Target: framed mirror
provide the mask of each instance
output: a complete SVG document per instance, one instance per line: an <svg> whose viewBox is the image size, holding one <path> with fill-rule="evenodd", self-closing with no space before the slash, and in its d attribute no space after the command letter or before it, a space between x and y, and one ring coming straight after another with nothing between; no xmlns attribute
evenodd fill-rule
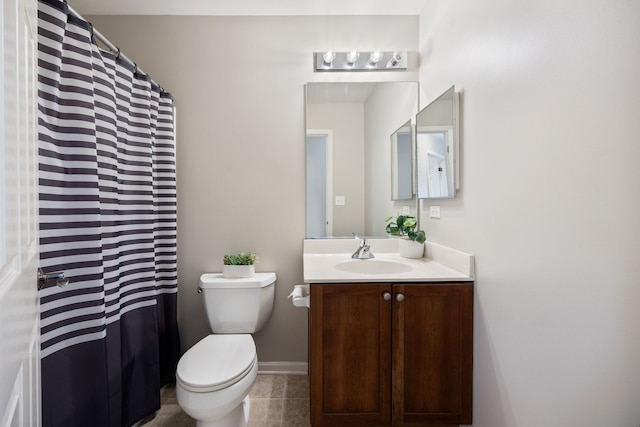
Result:
<svg viewBox="0 0 640 427"><path fill-rule="evenodd" d="M353 233L363 237L386 237L384 221L388 216L407 211L416 212L417 199L391 200L391 155L389 147L389 136L402 127L408 118L414 117L418 110L418 82L315 82L305 84L306 170L306 214L307 238L353 237Z"/></svg>
<svg viewBox="0 0 640 427"><path fill-rule="evenodd" d="M417 197L421 199L444 198L455 198L455 190L459 188L457 176L458 156L457 128L458 124L458 100L454 85L418 113L416 117L416 171Z"/></svg>
<svg viewBox="0 0 640 427"><path fill-rule="evenodd" d="M414 195L413 186L413 127L410 119L391 135L391 200L412 200Z"/></svg>

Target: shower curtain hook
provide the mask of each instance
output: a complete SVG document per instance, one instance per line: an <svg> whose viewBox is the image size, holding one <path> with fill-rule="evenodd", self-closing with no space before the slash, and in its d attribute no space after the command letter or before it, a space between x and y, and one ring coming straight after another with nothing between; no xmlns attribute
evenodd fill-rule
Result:
<svg viewBox="0 0 640 427"><path fill-rule="evenodd" d="M87 22L88 26L89 24L90 38L90 39L93 44L97 44L94 37L94 28L92 23L88 21Z"/></svg>
<svg viewBox="0 0 640 427"><path fill-rule="evenodd" d="M117 51L116 54L116 59L120 59L121 50L120 49L118 46L115 46Z"/></svg>

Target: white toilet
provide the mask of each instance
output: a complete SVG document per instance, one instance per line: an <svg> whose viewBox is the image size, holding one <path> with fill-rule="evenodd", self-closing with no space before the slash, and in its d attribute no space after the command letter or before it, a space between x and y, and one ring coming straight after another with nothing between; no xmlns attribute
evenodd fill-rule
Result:
<svg viewBox="0 0 640 427"><path fill-rule="evenodd" d="M249 399L248 394L257 376L258 364L255 345L251 334L261 329L272 313L276 273L256 273L252 278L225 278L220 274L202 274L199 290L202 294L206 313L213 332L190 348L179 360L176 372L176 391L178 403L186 413L197 420L197 427L246 427L249 415Z"/></svg>

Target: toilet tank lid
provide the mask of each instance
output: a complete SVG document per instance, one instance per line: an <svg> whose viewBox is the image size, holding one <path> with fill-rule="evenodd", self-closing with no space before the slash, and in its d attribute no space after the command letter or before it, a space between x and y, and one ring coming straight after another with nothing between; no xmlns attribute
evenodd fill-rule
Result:
<svg viewBox="0 0 640 427"><path fill-rule="evenodd" d="M224 278L222 273L205 273L200 278L200 288L228 288L239 287L250 288L265 287L272 284L276 281L276 274L273 272L269 272L265 273L255 273L254 277L242 278Z"/></svg>

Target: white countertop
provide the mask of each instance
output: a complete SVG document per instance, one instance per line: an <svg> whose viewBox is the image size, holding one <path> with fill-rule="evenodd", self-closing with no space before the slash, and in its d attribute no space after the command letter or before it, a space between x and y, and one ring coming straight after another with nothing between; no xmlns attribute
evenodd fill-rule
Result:
<svg viewBox="0 0 640 427"><path fill-rule="evenodd" d="M397 246L397 239L392 238L368 239L375 258L371 260L352 260L351 255L358 247L360 241L355 239L305 239L303 253L304 283L349 283L372 282L434 282L463 281L472 282L474 278L474 259L472 255L430 242L426 242L426 256L419 259L404 258L399 256ZM401 266L403 271L397 272L359 273L341 270L335 267L346 262L359 263L371 262L386 263L393 266ZM364 264L362 270L368 270Z"/></svg>

